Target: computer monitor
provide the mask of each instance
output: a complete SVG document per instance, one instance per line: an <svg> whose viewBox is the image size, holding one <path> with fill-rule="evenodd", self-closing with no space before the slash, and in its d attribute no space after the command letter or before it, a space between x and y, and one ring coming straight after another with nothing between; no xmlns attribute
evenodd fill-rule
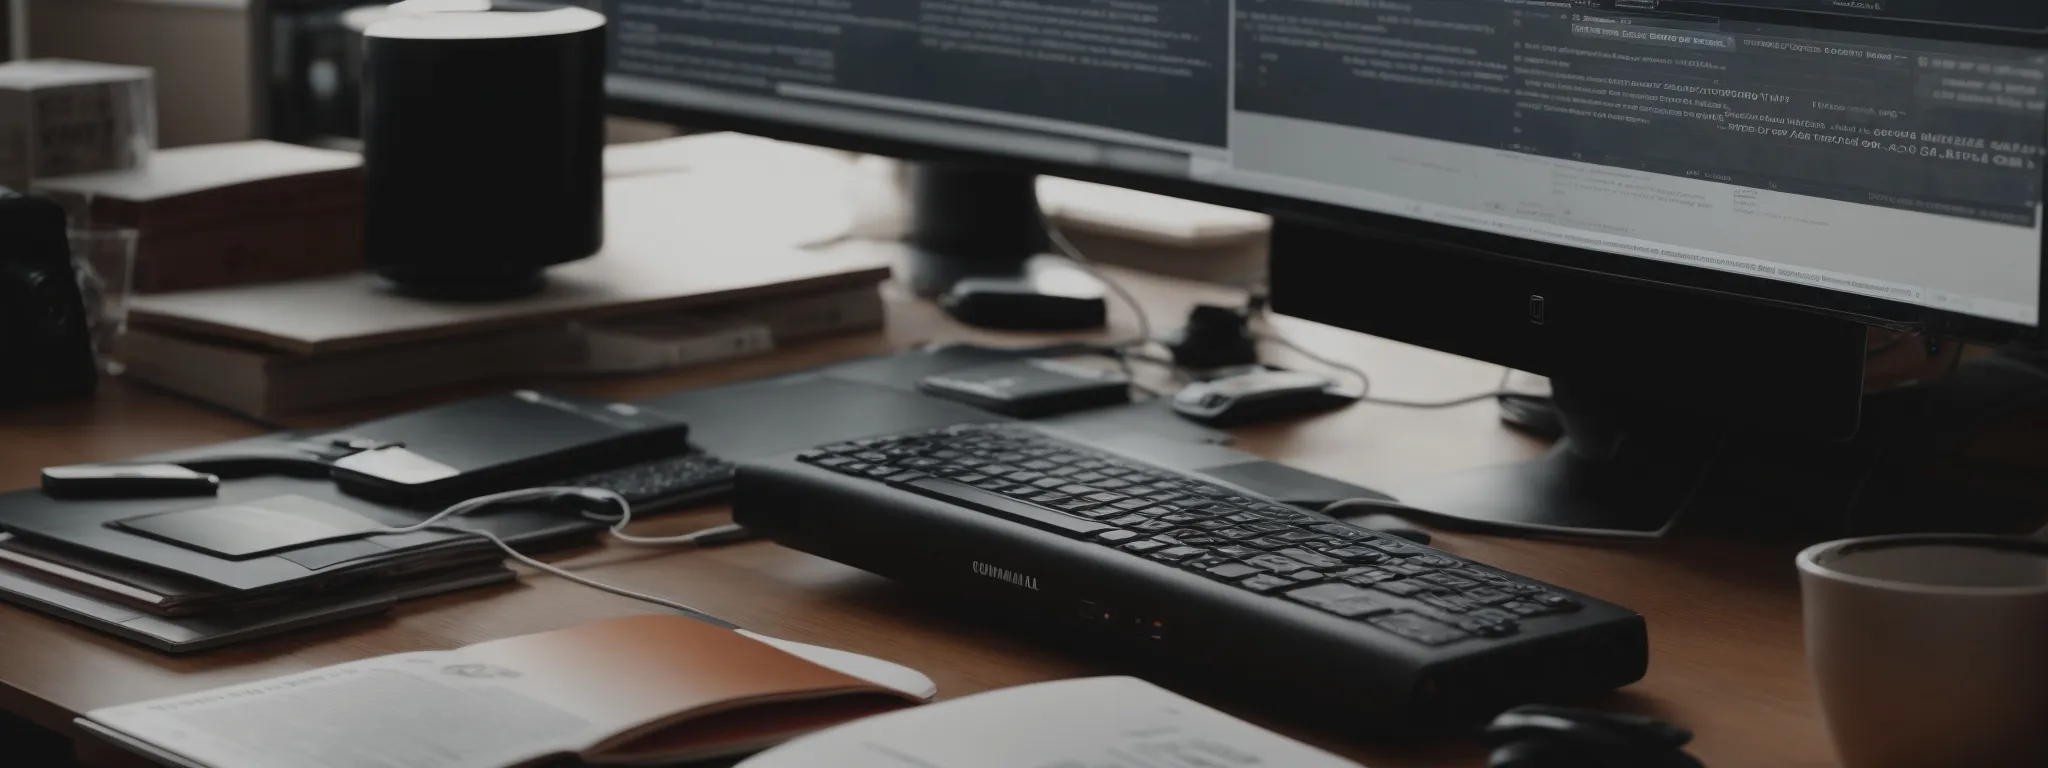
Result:
<svg viewBox="0 0 2048 768"><path fill-rule="evenodd" d="M1049 172L1263 210L1277 215L1272 286L1277 311L1554 375L1575 440L1549 461L1458 479L1430 500L1440 513L1526 527L1647 535L1663 529L1697 484L1721 425L1753 423L1839 438L1856 431L1866 323L2000 342L2039 341L2043 295L2043 146L2048 143L2048 3L2003 0L602 0L614 33L608 90L617 111L908 157L934 168L981 167L981 198L933 180L928 202L981 211L965 228L1033 248L1012 209L1027 173Z"/></svg>

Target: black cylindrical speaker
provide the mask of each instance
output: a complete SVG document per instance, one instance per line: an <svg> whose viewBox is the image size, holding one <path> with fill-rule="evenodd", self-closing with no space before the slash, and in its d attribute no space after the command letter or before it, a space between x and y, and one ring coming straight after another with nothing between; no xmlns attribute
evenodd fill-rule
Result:
<svg viewBox="0 0 2048 768"><path fill-rule="evenodd" d="M594 255L603 242L603 185L605 18L576 6L537 10L403 11L403 4L365 31L364 146L366 173L366 254L370 269L407 293L438 298L490 298L523 294L542 288L545 267Z"/></svg>

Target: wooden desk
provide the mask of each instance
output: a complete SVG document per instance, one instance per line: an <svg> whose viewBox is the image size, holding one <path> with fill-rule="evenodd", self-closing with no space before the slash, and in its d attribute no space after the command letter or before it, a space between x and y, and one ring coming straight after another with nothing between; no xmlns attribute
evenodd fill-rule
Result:
<svg viewBox="0 0 2048 768"><path fill-rule="evenodd" d="M1450 551L1631 607L1648 616L1653 648L1648 679L1614 697L1611 705L1675 719L1699 733L1695 752L1716 768L1802 768L1834 765L1804 664L1793 544L1756 544L1685 532L1663 543L1595 546L1443 535L1437 544ZM188 658L169 657L38 614L0 605L0 708L62 733L82 711L279 675L379 654L444 648L650 610L643 605L542 576L509 586L409 603L387 619L354 621ZM611 546L574 554L560 562L599 579L684 601L750 628L796 640L839 647L909 664L935 677L947 697L1056 678L1120 672L1102 659L1028 642L865 573L765 542L720 549L672 552ZM1364 405L1300 423L1245 430L1238 445L1253 453L1369 486L1396 487L1404 480L1537 455L1543 447L1500 427L1491 404L1421 412ZM31 487L42 465L92 461L258 434L257 426L119 382L91 402L0 411L0 490ZM613 397L634 398L758 377L924 342L974 337L922 303L894 295L889 333L833 340L790 349L765 358L650 379L545 384ZM1401 345L1299 323L1282 323L1281 331L1313 348L1359 365L1374 374L1376 393L1398 398L1439 399L1485 391L1497 383L1499 368ZM1275 723L1249 701L1214 701L1216 705L1381 768L1484 765L1483 751L1470 740L1404 745L1367 741L1354 734ZM1211 287L1124 275L1162 325L1177 321L1199 297L1226 298ZM444 394L305 418L304 425L337 424L467 393ZM681 532L725 520L722 508L648 522L649 532Z"/></svg>

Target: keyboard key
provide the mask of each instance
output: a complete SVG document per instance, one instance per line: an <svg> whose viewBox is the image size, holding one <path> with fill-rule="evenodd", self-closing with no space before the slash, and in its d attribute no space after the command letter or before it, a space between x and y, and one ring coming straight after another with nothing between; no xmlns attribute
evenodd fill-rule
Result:
<svg viewBox="0 0 2048 768"><path fill-rule="evenodd" d="M1513 596L1497 589L1482 587L1482 588L1467 590L1463 594L1466 598L1483 605L1496 605L1514 600Z"/></svg>
<svg viewBox="0 0 2048 768"><path fill-rule="evenodd" d="M883 478L884 482L892 484L899 484L906 483L925 478L930 476L922 472L914 471L903 471Z"/></svg>
<svg viewBox="0 0 2048 768"><path fill-rule="evenodd" d="M1394 595L1404 597L1413 597L1427 591L1428 587L1412 581L1401 580L1403 581L1380 581L1371 585L1375 589Z"/></svg>
<svg viewBox="0 0 2048 768"><path fill-rule="evenodd" d="M1233 527L1228 523L1222 520L1210 519L1203 519L1190 523L1191 527L1213 532L1217 532ZM1182 513L1171 513L1174 514L1184 514Z"/></svg>
<svg viewBox="0 0 2048 768"><path fill-rule="evenodd" d="M1182 561L1179 564L1182 568L1199 572L1205 572L1212 568L1227 564L1231 562L1228 558L1219 557L1212 554L1202 556Z"/></svg>
<svg viewBox="0 0 2048 768"><path fill-rule="evenodd" d="M1549 612L1546 608L1536 603L1517 600L1500 605L1499 608L1513 613L1519 616L1536 616Z"/></svg>
<svg viewBox="0 0 2048 768"><path fill-rule="evenodd" d="M1242 543L1264 550L1271 551L1295 547L1298 543L1270 536L1246 540Z"/></svg>
<svg viewBox="0 0 2048 768"><path fill-rule="evenodd" d="M1215 547L1214 550L1220 555L1240 560L1257 556L1264 553L1259 550L1241 546L1228 545Z"/></svg>
<svg viewBox="0 0 2048 768"><path fill-rule="evenodd" d="M1102 504L1112 504L1123 500L1127 497L1118 494L1107 492L1098 492L1085 497L1090 501Z"/></svg>
<svg viewBox="0 0 2048 768"><path fill-rule="evenodd" d="M1255 575L1263 573L1262 569L1243 563L1226 563L1208 569L1204 572L1211 577L1226 581L1237 581Z"/></svg>
<svg viewBox="0 0 2048 768"><path fill-rule="evenodd" d="M1392 561L1378 566L1384 570L1406 577L1417 576L1433 572L1429 569L1413 566L1396 561Z"/></svg>
<svg viewBox="0 0 2048 768"><path fill-rule="evenodd" d="M1152 559L1168 562L1178 562L1206 554L1206 550L1197 547L1185 546L1176 546L1156 552L1151 555Z"/></svg>
<svg viewBox="0 0 2048 768"><path fill-rule="evenodd" d="M1460 614L1468 612L1482 606L1461 596L1455 595L1432 595L1420 598L1422 602L1439 610L1454 614Z"/></svg>
<svg viewBox="0 0 2048 768"><path fill-rule="evenodd" d="M1177 536L1184 542L1193 546L1201 546L1211 548L1223 547L1232 544L1229 540L1201 533L1191 533L1193 534Z"/></svg>
<svg viewBox="0 0 2048 768"><path fill-rule="evenodd" d="M1123 530L1112 529L1099 532L1093 536L1097 541L1114 544L1127 542L1140 537L1139 533Z"/></svg>
<svg viewBox="0 0 2048 768"><path fill-rule="evenodd" d="M1372 585L1384 582L1400 579L1398 575L1377 567L1360 567L1344 572L1342 579L1361 585Z"/></svg>
<svg viewBox="0 0 2048 768"><path fill-rule="evenodd" d="M1332 569L1340 567L1344 564L1339 561L1307 550L1296 548L1278 550L1275 554L1287 557L1317 569Z"/></svg>
<svg viewBox="0 0 2048 768"><path fill-rule="evenodd" d="M1329 578L1324 574L1318 571L1307 569L1303 569L1287 574L1287 578L1301 584L1319 583Z"/></svg>
<svg viewBox="0 0 2048 768"><path fill-rule="evenodd" d="M1577 600L1564 595L1552 592L1541 592L1531 596L1534 602L1546 608L1560 612L1570 612L1578 610L1581 606Z"/></svg>
<svg viewBox="0 0 2048 768"><path fill-rule="evenodd" d="M1267 571L1283 574L1310 567L1306 564L1278 554L1266 553L1244 560L1248 563Z"/></svg>
<svg viewBox="0 0 2048 768"><path fill-rule="evenodd" d="M1451 624L1461 630L1477 636L1494 638L1503 637L1515 634L1518 630L1518 625L1513 623L1506 624L1475 618L1470 615L1456 617Z"/></svg>
<svg viewBox="0 0 2048 768"><path fill-rule="evenodd" d="M1519 617L1510 612L1495 608L1478 608L1471 612L1467 617L1502 624L1518 624Z"/></svg>
<svg viewBox="0 0 2048 768"><path fill-rule="evenodd" d="M1084 499L1070 498L1064 501L1058 502L1052 505L1056 509L1065 512L1079 514L1085 511L1098 508L1099 506Z"/></svg>
<svg viewBox="0 0 2048 768"><path fill-rule="evenodd" d="M1460 590L1478 586L1478 582L1443 573L1438 572L1422 574L1416 577L1417 580L1455 590Z"/></svg>
<svg viewBox="0 0 2048 768"><path fill-rule="evenodd" d="M1393 612L1397 606L1385 596L1350 584L1334 583L1299 589L1287 593L1288 598L1346 618L1359 618Z"/></svg>
<svg viewBox="0 0 2048 768"><path fill-rule="evenodd" d="M1238 528L1229 527L1211 531L1217 536L1237 541L1256 538L1258 534Z"/></svg>
<svg viewBox="0 0 2048 768"><path fill-rule="evenodd" d="M1111 525L1117 526L1123 528L1132 528L1140 524L1154 522L1150 519L1140 515L1130 514L1107 521Z"/></svg>
<svg viewBox="0 0 2048 768"><path fill-rule="evenodd" d="M1245 524L1262 523L1271 522L1260 516L1246 512L1229 515L1223 519L1235 524Z"/></svg>
<svg viewBox="0 0 2048 768"><path fill-rule="evenodd" d="M1168 543L1147 539L1124 544L1121 549L1127 551L1144 554L1167 548Z"/></svg>
<svg viewBox="0 0 2048 768"><path fill-rule="evenodd" d="M1107 476L1091 471L1069 477L1071 480L1078 483L1090 484L1102 481L1108 479Z"/></svg>
<svg viewBox="0 0 2048 768"><path fill-rule="evenodd" d="M1276 533L1275 537L1291 542L1302 543L1323 541L1326 537L1309 531L1295 530L1282 526L1284 532ZM1279 525L1269 523L1263 525ZM1252 526L1246 526L1249 530Z"/></svg>
<svg viewBox="0 0 2048 768"><path fill-rule="evenodd" d="M1125 526L1133 530L1150 533L1162 533L1166 531L1174 529L1175 525L1163 521L1147 519L1140 523L1133 525Z"/></svg>
<svg viewBox="0 0 2048 768"><path fill-rule="evenodd" d="M1427 645L1435 646L1444 645L1469 637L1464 631L1418 615L1407 613L1395 613L1368 619L1369 623L1396 635Z"/></svg>
<svg viewBox="0 0 2048 768"><path fill-rule="evenodd" d="M1427 554L1421 549L1408 541L1388 538L1386 539L1375 539L1364 541L1365 545L1395 557L1418 557Z"/></svg>
<svg viewBox="0 0 2048 768"><path fill-rule="evenodd" d="M841 468L848 464L854 463L853 459L835 456L833 457L820 459L814 462L816 465L830 469L836 469Z"/></svg>
<svg viewBox="0 0 2048 768"><path fill-rule="evenodd" d="M1458 562L1439 556L1424 556L1408 559L1410 564L1428 568L1443 569L1453 569L1458 566ZM1466 575L1461 572L1452 574L1463 576Z"/></svg>
<svg viewBox="0 0 2048 768"><path fill-rule="evenodd" d="M1291 526L1258 519L1254 522L1244 523L1238 526L1258 533L1279 535L1290 534L1298 534L1305 538L1314 536L1296 529Z"/></svg>
<svg viewBox="0 0 2048 768"><path fill-rule="evenodd" d="M1260 574L1239 582L1239 586L1252 591L1264 593L1287 587L1295 586L1295 582L1290 580L1269 574Z"/></svg>
<svg viewBox="0 0 2048 768"><path fill-rule="evenodd" d="M1067 483L1063 479L1055 477L1044 477L1031 483L1035 487L1048 490L1054 490Z"/></svg>
<svg viewBox="0 0 2048 768"><path fill-rule="evenodd" d="M1160 515L1157 519L1183 525L1188 525L1199 522L1206 522L1201 516L1183 512L1176 512Z"/></svg>
<svg viewBox="0 0 2048 768"><path fill-rule="evenodd" d="M1322 554L1352 564L1376 564L1385 561L1388 556L1375 550L1359 547L1346 547L1327 550Z"/></svg>
<svg viewBox="0 0 2048 768"><path fill-rule="evenodd" d="M1114 479L1098 482L1093 484L1097 487L1105 490L1122 490L1131 487L1131 484L1125 481Z"/></svg>
<svg viewBox="0 0 2048 768"><path fill-rule="evenodd" d="M1129 498L1116 502L1112 505L1118 508L1133 511L1151 506L1152 503L1143 499Z"/></svg>
<svg viewBox="0 0 2048 768"><path fill-rule="evenodd" d="M1097 490L1089 486L1077 484L1067 484L1055 489L1059 492L1071 496L1082 497L1098 492Z"/></svg>
<svg viewBox="0 0 2048 768"><path fill-rule="evenodd" d="M1056 512L947 480L932 478L906 484L904 488L1045 530L1070 536L1087 536L1110 527L1102 523Z"/></svg>

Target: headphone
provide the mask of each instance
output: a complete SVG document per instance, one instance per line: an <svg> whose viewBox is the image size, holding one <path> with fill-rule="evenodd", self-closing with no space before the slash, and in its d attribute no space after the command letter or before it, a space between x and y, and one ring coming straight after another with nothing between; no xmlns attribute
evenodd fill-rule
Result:
<svg viewBox="0 0 2048 768"><path fill-rule="evenodd" d="M1500 715L1485 729L1486 742L1494 748L1489 765L1493 768L1705 768L1703 763L1681 749L1693 739L1693 733L1671 724L1645 717L1537 705L1514 708Z"/></svg>

